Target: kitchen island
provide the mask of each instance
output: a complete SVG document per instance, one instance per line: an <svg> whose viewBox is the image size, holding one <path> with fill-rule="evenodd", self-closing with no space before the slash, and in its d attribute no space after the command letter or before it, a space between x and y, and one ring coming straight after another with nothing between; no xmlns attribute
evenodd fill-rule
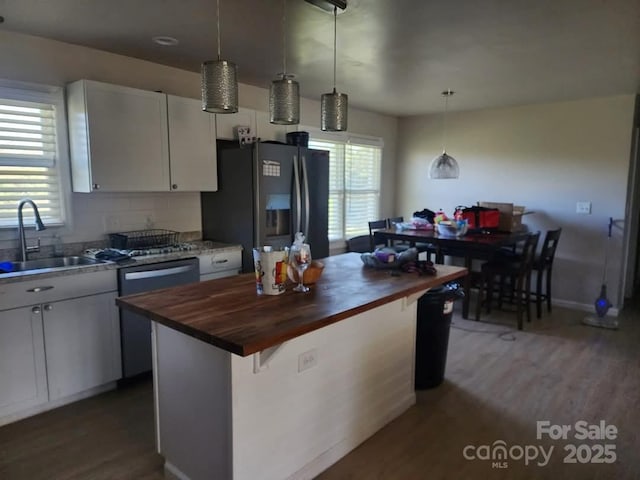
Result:
<svg viewBox="0 0 640 480"><path fill-rule="evenodd" d="M154 320L154 385L158 450L165 458L166 471L179 479L260 479L313 478L416 402L413 381L417 298L430 288L466 275L465 268L438 265L435 277L364 268L358 254L351 253L326 258L323 275L308 294L295 293L291 289L278 296L256 296L253 273L120 298L117 304Z"/></svg>

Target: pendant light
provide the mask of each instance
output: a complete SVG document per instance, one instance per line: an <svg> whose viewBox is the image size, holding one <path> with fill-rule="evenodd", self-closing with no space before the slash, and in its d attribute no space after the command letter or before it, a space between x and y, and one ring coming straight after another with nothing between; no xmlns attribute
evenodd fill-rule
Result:
<svg viewBox="0 0 640 480"><path fill-rule="evenodd" d="M283 68L282 73L278 74L280 78L272 81L269 96L270 123L281 125L299 125L300 108L299 83L294 80L295 76L286 73L286 0L283 0Z"/></svg>
<svg viewBox="0 0 640 480"><path fill-rule="evenodd" d="M446 153L446 118L448 107L448 99L455 93L449 89L441 93L445 99L445 107L443 117L443 152L433 160L430 167L429 176L430 179L455 179L459 177L459 167L457 161L452 157Z"/></svg>
<svg viewBox="0 0 640 480"><path fill-rule="evenodd" d="M348 95L336 92L336 72L337 28L337 7L334 7L334 54L333 77L333 93L322 94L321 99L321 131L347 131Z"/></svg>
<svg viewBox="0 0 640 480"><path fill-rule="evenodd" d="M204 61L201 68L202 76L202 110L212 113L224 114L229 113L236 113L238 110L238 95L237 68L234 63L221 59L220 24L220 0L217 0L217 60Z"/></svg>

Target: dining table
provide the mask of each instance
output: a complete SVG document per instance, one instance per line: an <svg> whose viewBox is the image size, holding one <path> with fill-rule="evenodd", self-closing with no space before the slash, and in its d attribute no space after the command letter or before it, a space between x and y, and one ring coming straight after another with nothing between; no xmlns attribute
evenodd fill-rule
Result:
<svg viewBox="0 0 640 480"><path fill-rule="evenodd" d="M449 236L441 235L434 229L411 229L389 228L374 233L376 242L385 243L392 246L395 241L405 242L412 246L417 246L424 250L435 252L436 263L443 263L445 256L464 258L464 265L470 273L464 277L463 286L465 294L463 301L462 317L467 319L469 315L470 297L469 293L472 285L473 278L472 260L490 260L499 249L515 246L517 242L528 236L528 231L522 230L510 232L487 230L476 232L470 232L461 236Z"/></svg>

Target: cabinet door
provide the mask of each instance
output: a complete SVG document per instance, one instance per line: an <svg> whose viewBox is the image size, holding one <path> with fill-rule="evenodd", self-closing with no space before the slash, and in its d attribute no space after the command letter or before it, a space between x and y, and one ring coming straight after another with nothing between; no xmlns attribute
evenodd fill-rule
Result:
<svg viewBox="0 0 640 480"><path fill-rule="evenodd" d="M119 322L118 310L115 305L116 291L81 298L50 303L43 305L44 332L48 383L51 401L73 394L116 380L121 377Z"/></svg>
<svg viewBox="0 0 640 480"><path fill-rule="evenodd" d="M100 191L169 191L169 169L166 94L147 91L90 81L84 81L85 104L92 189Z"/></svg>
<svg viewBox="0 0 640 480"><path fill-rule="evenodd" d="M238 138L236 130L238 126L249 126L253 136L256 136L256 113L254 110L239 108L238 112L234 114L216 114L216 126L217 138L232 140Z"/></svg>
<svg viewBox="0 0 640 480"><path fill-rule="evenodd" d="M201 101L168 95L167 100L169 136L169 148L171 189L175 191L217 191L216 141L216 115L201 110Z"/></svg>
<svg viewBox="0 0 640 480"><path fill-rule="evenodd" d="M18 308L0 312L0 417L4 416L48 402L41 310L39 306Z"/></svg>

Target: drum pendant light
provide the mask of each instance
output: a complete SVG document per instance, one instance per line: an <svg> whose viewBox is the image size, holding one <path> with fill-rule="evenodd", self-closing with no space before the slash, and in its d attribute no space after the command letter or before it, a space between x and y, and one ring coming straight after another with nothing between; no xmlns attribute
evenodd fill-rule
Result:
<svg viewBox="0 0 640 480"><path fill-rule="evenodd" d="M322 94L321 99L321 131L347 131L348 95L336 92L336 68L337 22L337 7L334 7L334 48L333 83L333 92Z"/></svg>
<svg viewBox="0 0 640 480"><path fill-rule="evenodd" d="M238 111L238 95L237 68L234 63L221 59L220 24L220 0L217 0L217 60L212 60L203 62L201 67L202 79L202 110L207 112L220 114L235 113Z"/></svg>
<svg viewBox="0 0 640 480"><path fill-rule="evenodd" d="M445 107L443 117L443 152L433 160L430 167L429 176L430 179L457 179L459 176L459 167L457 161L452 157L446 153L446 118L448 106L448 98L454 94L454 92L449 89L441 93L445 99Z"/></svg>
<svg viewBox="0 0 640 480"><path fill-rule="evenodd" d="M286 0L283 0L283 72L278 74L280 78L272 81L269 96L270 123L282 125L294 125L299 124L300 110L299 84L294 80L295 76L286 73Z"/></svg>

